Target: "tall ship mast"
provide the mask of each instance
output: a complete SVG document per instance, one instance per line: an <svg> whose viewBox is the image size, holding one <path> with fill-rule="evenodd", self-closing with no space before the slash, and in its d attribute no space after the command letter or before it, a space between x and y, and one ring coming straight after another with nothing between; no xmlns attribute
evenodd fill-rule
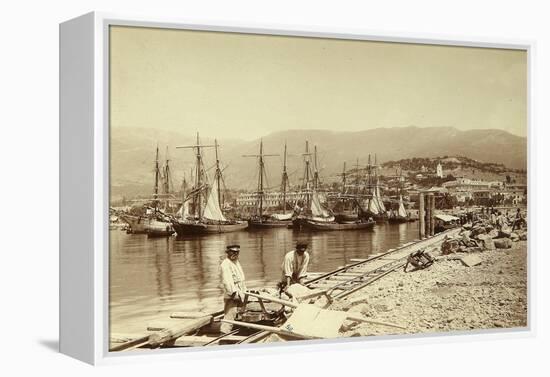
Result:
<svg viewBox="0 0 550 377"><path fill-rule="evenodd" d="M265 193L265 185L267 178L264 158L269 157L280 156L277 154L265 154L263 151L263 141L260 141L259 154L253 155L243 155L243 157L250 157L257 158L258 164L258 176L256 196L257 200L256 212L248 221L250 227L263 228L287 227L291 220L292 214L285 214L286 204L286 191L288 184L288 176L286 170L286 142L285 147L283 168L282 181L281 185L283 198L283 213L278 213L275 211L269 211L269 206L264 206Z"/></svg>
<svg viewBox="0 0 550 377"><path fill-rule="evenodd" d="M302 206L299 213L293 220L293 227L299 229L307 225L307 221L324 222L334 222L335 219L330 210L322 203L318 190L319 186L319 179L318 170L315 165L313 171L311 165L311 154L309 151L309 144L306 140L306 149L304 155L304 172L300 196ZM316 155L316 146L315 148L315 157ZM314 161L316 163L316 157Z"/></svg>
<svg viewBox="0 0 550 377"><path fill-rule="evenodd" d="M378 167L376 163L376 154L375 157L375 163L371 165L371 156L370 153L368 158L367 173L367 180L368 196L366 210L367 216L371 217L378 222L383 222L387 220L386 210L381 197L379 183L378 173L377 171Z"/></svg>
<svg viewBox="0 0 550 377"><path fill-rule="evenodd" d="M401 169L399 175L396 175L398 180L397 191L397 209L391 208L388 217L388 221L394 223L403 223L411 221L409 215L406 210L404 206L402 194L402 174ZM393 208L393 202L392 205Z"/></svg>
<svg viewBox="0 0 550 377"><path fill-rule="evenodd" d="M196 145L182 146L176 147L182 149L192 149L195 153L195 182L192 190L184 201L183 206L187 200L192 202L192 215L186 219L173 219L172 222L178 236L193 234L224 233L236 231L244 229L248 226L247 222L237 221L227 219L222 211L221 204L222 200L221 187L223 183L223 177L218 152L219 146L216 139L213 145L201 145L199 135L197 132ZM211 183L209 183L201 151L206 148L214 148L216 161L214 176Z"/></svg>
<svg viewBox="0 0 550 377"><path fill-rule="evenodd" d="M145 213L142 215L134 215L126 214L121 216L122 219L129 224L129 233L139 234L144 233L148 235L148 237L163 237L172 235L174 232L169 216L159 209L161 182L163 179L163 174L161 171L159 156L159 148L157 143L153 172L154 174L153 197L147 201L151 204L149 205L145 205ZM164 183L161 188L164 190Z"/></svg>
<svg viewBox="0 0 550 377"><path fill-rule="evenodd" d="M346 169L346 162L344 162L343 170L340 175L342 182L342 187L339 193L335 196L333 196L333 202L335 202L332 208L334 214L337 222L345 222L356 221L361 218L363 211L359 202L360 197L361 179L359 161L358 158L355 165L354 173L355 177L350 173L349 175Z"/></svg>

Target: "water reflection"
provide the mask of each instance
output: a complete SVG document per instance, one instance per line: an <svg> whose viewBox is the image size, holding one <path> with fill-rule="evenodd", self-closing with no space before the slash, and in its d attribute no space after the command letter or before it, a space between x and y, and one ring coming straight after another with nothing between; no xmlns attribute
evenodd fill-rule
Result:
<svg viewBox="0 0 550 377"><path fill-rule="evenodd" d="M297 240L308 241L311 258L309 271L327 271L348 263L351 258L364 258L371 254L381 252L417 238L417 223L400 224L377 224L372 232L354 231L302 233L286 229L273 229L205 236L192 236L181 238L167 238L149 239L143 235L129 235L119 231L110 231L110 314L112 331L124 333L142 332L150 321L155 319L166 320L171 311L218 310L222 303L222 291L219 278L219 264L225 256L225 245L238 242L241 246L240 259L249 287L274 286L281 277L280 267L284 254L292 248Z"/></svg>

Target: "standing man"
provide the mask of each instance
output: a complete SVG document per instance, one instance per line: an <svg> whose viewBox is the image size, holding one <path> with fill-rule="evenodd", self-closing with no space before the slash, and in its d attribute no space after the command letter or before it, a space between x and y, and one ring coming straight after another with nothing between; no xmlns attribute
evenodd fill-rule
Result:
<svg viewBox="0 0 550 377"><path fill-rule="evenodd" d="M227 256L222 262L220 266L221 275L224 292L224 319L230 320L234 320L238 310L244 303L246 289L244 273L238 259L239 257L240 245L235 245L226 246L226 252ZM222 323L220 330L223 333L229 333L232 329L232 325L228 323Z"/></svg>
<svg viewBox="0 0 550 377"><path fill-rule="evenodd" d="M307 270L310 257L307 251L308 246L307 243L301 242L297 242L295 250L289 251L285 256L281 267L282 269L282 273L281 290L285 292L291 284L296 284L294 283L302 284L307 275Z"/></svg>

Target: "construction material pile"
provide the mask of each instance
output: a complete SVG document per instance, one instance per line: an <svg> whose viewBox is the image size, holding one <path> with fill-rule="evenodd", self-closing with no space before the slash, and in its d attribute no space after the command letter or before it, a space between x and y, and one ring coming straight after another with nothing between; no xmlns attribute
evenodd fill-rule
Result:
<svg viewBox="0 0 550 377"><path fill-rule="evenodd" d="M512 242L517 242L521 240L527 240L527 233L526 222L521 217L511 220L507 217L502 215L496 219L494 218L479 219L472 223L464 224L460 233L456 236L452 238L446 238L441 247L441 254L446 255L456 253L462 253L481 252L485 250L508 249L512 248Z"/></svg>

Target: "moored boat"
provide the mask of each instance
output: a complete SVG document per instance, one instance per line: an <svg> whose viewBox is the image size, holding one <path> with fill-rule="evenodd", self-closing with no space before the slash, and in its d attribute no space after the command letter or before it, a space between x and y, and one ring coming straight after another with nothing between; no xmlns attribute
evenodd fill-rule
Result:
<svg viewBox="0 0 550 377"><path fill-rule="evenodd" d="M249 224L245 221L231 221L219 222L211 221L213 222L197 221L188 220L186 221L176 221L172 224L177 234L180 236L188 234L212 234L233 232L246 229Z"/></svg>
<svg viewBox="0 0 550 377"><path fill-rule="evenodd" d="M193 148L196 152L196 167L195 182L190 194L183 199L182 208L182 218L172 218L172 225L178 236L202 234L225 233L239 231L247 228L249 224L245 221L230 220L226 218L221 209L221 197L220 188L223 181L222 172L218 157L218 145L216 140L214 145L201 145L198 133L197 136L197 144L192 146L178 147L179 148ZM202 159L201 148L214 147L216 154L216 168L214 177L210 186L206 176L206 170ZM188 206L188 202L192 202L193 213L189 215Z"/></svg>
<svg viewBox="0 0 550 377"><path fill-rule="evenodd" d="M293 212L287 212L287 207L286 194L288 186L288 176L286 167L287 146L285 142L283 170L281 186L282 192L282 212L278 213L270 210L264 206L264 178L265 174L264 157L275 156L279 156L272 154L263 154L263 142L260 140L260 151L258 155L246 155L243 157L253 157L258 158L259 171L258 172L258 186L256 194L257 198L256 213L248 219L248 223L251 228L273 228L288 227L292 220Z"/></svg>
<svg viewBox="0 0 550 377"><path fill-rule="evenodd" d="M359 230L372 229L375 224L375 220L361 220L350 222L336 223L338 222L318 222L310 220L306 220L302 227L312 230L320 231L353 230Z"/></svg>

